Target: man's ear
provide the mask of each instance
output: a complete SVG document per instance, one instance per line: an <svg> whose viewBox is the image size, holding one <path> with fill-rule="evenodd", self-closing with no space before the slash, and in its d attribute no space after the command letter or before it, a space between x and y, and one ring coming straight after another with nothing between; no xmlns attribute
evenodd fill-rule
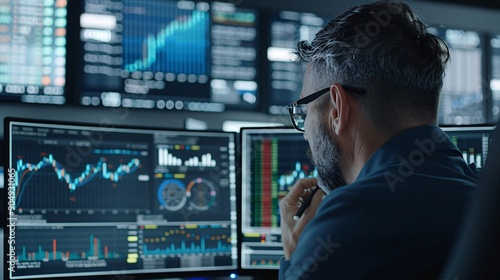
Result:
<svg viewBox="0 0 500 280"><path fill-rule="evenodd" d="M335 134L340 135L343 131L345 127L349 120L350 106L350 101L342 85L335 83L330 86L329 101L331 103L332 107L329 112L329 116L328 116L330 124Z"/></svg>

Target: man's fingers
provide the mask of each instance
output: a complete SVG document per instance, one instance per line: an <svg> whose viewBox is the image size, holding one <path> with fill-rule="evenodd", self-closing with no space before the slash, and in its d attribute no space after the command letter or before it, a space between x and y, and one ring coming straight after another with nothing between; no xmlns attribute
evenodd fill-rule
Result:
<svg viewBox="0 0 500 280"><path fill-rule="evenodd" d="M317 182L316 178L310 177L312 178L306 178L298 180L292 188L287 195L291 198L295 198L297 202L300 196L304 199L307 197L306 192L309 190L317 185Z"/></svg>
<svg viewBox="0 0 500 280"><path fill-rule="evenodd" d="M313 208L311 209L307 209L303 216L296 223L294 217L302 204L306 202L309 196L313 195L312 191L318 188L316 178L305 178L297 181L285 197L280 202L281 225L282 239L285 256L285 259L289 259L291 254L294 252L297 242L302 231L306 224L313 218L317 208L323 197L323 192L319 190L311 197L312 199L311 204L308 206Z"/></svg>
<svg viewBox="0 0 500 280"><path fill-rule="evenodd" d="M308 196L312 190L316 185L316 178L305 178L297 181L290 191L288 193L280 202L280 209L281 215L293 217L295 213L300 207L300 206Z"/></svg>
<svg viewBox="0 0 500 280"><path fill-rule="evenodd" d="M304 220L309 220L313 218L314 217L319 206L324 197L324 193L320 188L314 195L314 196L312 199L311 203L304 213L303 216Z"/></svg>

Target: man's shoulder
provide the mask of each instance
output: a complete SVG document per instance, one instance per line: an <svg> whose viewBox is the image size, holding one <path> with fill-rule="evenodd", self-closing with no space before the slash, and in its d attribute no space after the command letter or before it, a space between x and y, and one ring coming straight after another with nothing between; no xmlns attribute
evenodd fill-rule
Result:
<svg viewBox="0 0 500 280"><path fill-rule="evenodd" d="M434 202L438 208L441 201L443 207L453 202L460 203L470 203L477 193L477 178L464 175L460 176L431 176L427 174L414 173L411 177L395 178L396 168L390 168L376 175L359 180L335 190L325 197L325 202L320 209L325 208L334 208L340 204L344 207L371 208L370 212L375 208L383 209L385 211L390 211L396 208L401 209L416 207ZM402 180L395 183L394 180Z"/></svg>
<svg viewBox="0 0 500 280"><path fill-rule="evenodd" d="M319 207L315 217L304 230L293 258L290 274L306 271L309 276L323 276L335 274L341 278L359 275L360 279L372 275L396 275L395 279L401 276L428 270L445 258L459 229L466 211L475 197L477 189L474 178L466 177L457 179L445 175L436 177L417 171L398 187L391 189L385 180L382 173L366 177L351 184L338 188L327 195ZM358 260L367 264L365 269L361 269L351 261ZM395 267L387 265L395 263Z"/></svg>

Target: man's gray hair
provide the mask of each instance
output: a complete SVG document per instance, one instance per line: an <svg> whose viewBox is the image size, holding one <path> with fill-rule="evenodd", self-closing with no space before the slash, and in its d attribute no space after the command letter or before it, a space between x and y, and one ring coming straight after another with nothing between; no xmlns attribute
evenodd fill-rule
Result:
<svg viewBox="0 0 500 280"><path fill-rule="evenodd" d="M440 91L442 87L446 62L449 58L449 51L444 40L428 32L427 27L411 10L408 5L397 1L380 1L370 4L356 6L340 15L319 31L311 43L304 41L299 42L297 54L302 61L312 66L312 74L318 83L318 87L325 87L335 83L366 89L366 93L361 96L354 94L360 105L362 110L378 129L385 133L393 133L401 128L406 122L414 120L423 120L431 124L436 123Z"/></svg>

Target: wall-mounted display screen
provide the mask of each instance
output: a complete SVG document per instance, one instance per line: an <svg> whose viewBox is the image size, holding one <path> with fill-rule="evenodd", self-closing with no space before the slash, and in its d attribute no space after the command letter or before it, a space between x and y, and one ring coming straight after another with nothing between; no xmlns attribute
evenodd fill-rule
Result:
<svg viewBox="0 0 500 280"><path fill-rule="evenodd" d="M500 35L494 35L496 36L491 36L489 41L491 50L491 65L490 84L490 88L492 95L492 109L491 107L492 120L496 122L500 120Z"/></svg>
<svg viewBox="0 0 500 280"><path fill-rule="evenodd" d="M0 100L7 101L19 101L25 103L62 104L66 102L65 92L66 78L66 66L67 0L33 0L29 1L23 0L5 0L1 2L0 15Z"/></svg>
<svg viewBox="0 0 500 280"><path fill-rule="evenodd" d="M275 114L288 114L287 107L289 104L299 98L302 85L303 74L302 67L299 63L294 62L293 53L296 49L297 42L303 40L312 40L317 32L328 23L328 19L316 15L311 13L305 13L290 11L281 11L272 13L269 24L270 32L270 40L267 49L267 60L269 64L269 77L270 81L269 90L269 104L268 113Z"/></svg>
<svg viewBox="0 0 500 280"><path fill-rule="evenodd" d="M237 7L231 3L160 0L84 0L80 19L83 66L81 79L79 103L86 106L96 106L221 112L227 109L256 109L258 105L258 84L257 77L258 55L258 15L256 11Z"/></svg>
<svg viewBox="0 0 500 280"><path fill-rule="evenodd" d="M439 124L444 125L465 125L485 123L488 117L484 93L483 81L484 73L484 59L485 51L484 34L475 31L446 28L431 28L429 30L447 42L450 53L450 59L447 65L440 101L438 120Z"/></svg>

